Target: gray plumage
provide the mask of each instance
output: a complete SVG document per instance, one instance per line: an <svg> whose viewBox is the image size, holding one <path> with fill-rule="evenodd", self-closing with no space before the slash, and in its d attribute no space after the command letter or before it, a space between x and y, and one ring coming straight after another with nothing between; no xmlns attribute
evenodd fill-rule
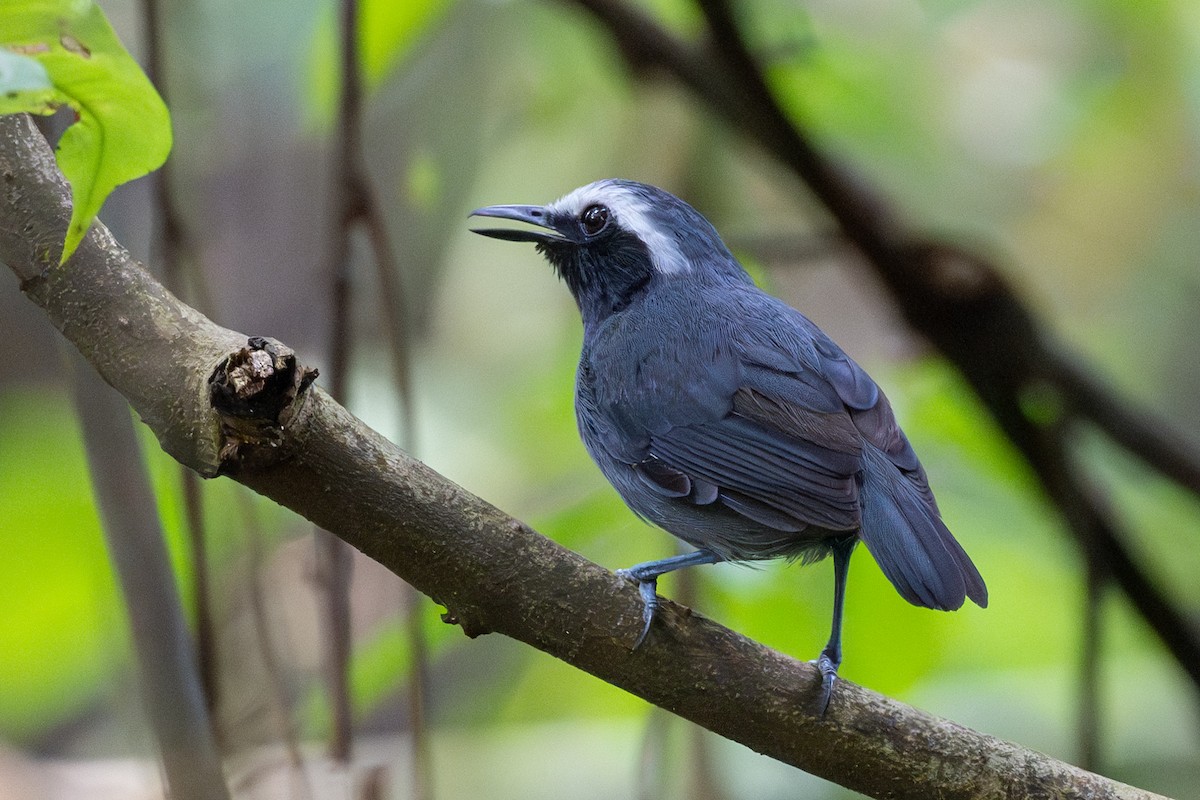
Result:
<svg viewBox="0 0 1200 800"><path fill-rule="evenodd" d="M757 289L706 219L684 202L656 187L629 181L603 180L581 188L547 206L495 206L477 210L474 215L522 220L545 230L487 229L476 232L502 239L535 242L570 288L584 319L584 342L576 381L576 410L582 440L601 471L635 512L697 548L698 552L636 566L622 572L639 582L647 606L644 636L653 618L657 575L692 564L785 557L810 562L835 554L835 628L819 663L826 677L822 708L827 704L840 657L840 622L846 570L854 542L862 540L899 593L912 604L943 610L958 609L967 597L985 607L988 593L980 574L942 521L924 471L894 417L886 397L870 377L811 321L779 300Z"/></svg>

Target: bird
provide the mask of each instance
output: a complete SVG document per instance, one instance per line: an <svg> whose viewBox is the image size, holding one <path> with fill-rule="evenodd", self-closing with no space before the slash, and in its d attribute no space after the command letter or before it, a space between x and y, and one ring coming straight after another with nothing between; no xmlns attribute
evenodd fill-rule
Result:
<svg viewBox="0 0 1200 800"><path fill-rule="evenodd" d="M637 584L643 604L642 626L635 650L647 639L658 607L657 578L668 572L697 565L782 558L808 564L833 556L834 596L831 634L815 663L821 675L819 710L825 715L842 659L842 624L849 562L860 540L900 595L915 606L957 611L967 598L986 608L988 591L979 571L943 521L924 470L882 390L867 373L805 315L757 287L708 220L686 202L655 186L630 180L603 179L581 187L547 205L493 205L474 210L469 216L517 221L533 227L471 228L474 233L502 240L533 243L569 289L583 318L583 341L576 375L575 404L579 434L590 456L633 512L692 546L694 550L617 571Z"/></svg>

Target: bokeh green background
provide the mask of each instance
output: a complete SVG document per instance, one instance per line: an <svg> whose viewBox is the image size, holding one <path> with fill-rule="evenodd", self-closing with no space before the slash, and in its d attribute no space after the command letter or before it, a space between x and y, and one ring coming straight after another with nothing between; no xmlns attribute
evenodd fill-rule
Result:
<svg viewBox="0 0 1200 800"><path fill-rule="evenodd" d="M580 329L571 298L532 249L470 236L465 214L480 204L547 201L599 176L651 181L686 197L712 220L760 281L821 324L884 385L927 468L948 522L988 580L991 606L942 615L906 605L863 551L853 562L843 676L959 722L1069 760L1076 758L1083 582L1082 560L1027 470L950 367L907 332L866 267L829 237L832 225L789 174L721 125L667 79L632 75L594 22L570 2L364 2L367 155L403 268L415 336L416 453L446 476L611 569L672 553L671 538L635 520L589 462L575 433L571 396ZM1200 439L1200 349L1196 334L1200 297L1200 7L1188 0L1037 3L1000 0L767 0L738 4L779 96L825 150L879 187L911 225L993 256L1052 332L1125 397ZM221 324L283 339L321 367L328 320L323 282L336 55L333 7L308 0L168 0L163 44L176 141L171 177ZM52 335L10 279L0 278L0 679L0 741L33 758L113 758L154 752L137 700L121 599L108 566L62 360ZM438 797L681 797L696 764L685 724L654 717L646 704L527 647L493 636L468 641L424 599L417 607L430 641L430 727ZM281 695L303 740L318 742L327 730L307 525L227 481L204 484L217 598L224 742L234 752L279 739L268 696ZM1103 599L1100 766L1107 775L1176 797L1200 796L1200 722L1195 689L1117 593ZM1111 499L1149 573L1194 617L1200 609L1200 506L1090 431L1079 432L1076 462ZM695 571L702 613L798 658L814 658L828 633L831 568L771 564L757 570L725 565ZM404 747L378 744L404 734L404 686L410 675L402 592L382 569L361 561L356 567L354 693L361 732L394 766L396 796L404 796ZM356 330L350 408L390 436L401 437L367 248L355 244ZM846 792L710 736L717 789L732 797L842 797ZM182 541L178 468L144 439L187 603L191 570ZM101 215L139 256L150 259L147 190L122 188ZM103 8L134 52L143 34L139 4L105 0ZM646 4L681 36L701 27L686 1ZM267 670L252 620L258 591L283 669Z"/></svg>

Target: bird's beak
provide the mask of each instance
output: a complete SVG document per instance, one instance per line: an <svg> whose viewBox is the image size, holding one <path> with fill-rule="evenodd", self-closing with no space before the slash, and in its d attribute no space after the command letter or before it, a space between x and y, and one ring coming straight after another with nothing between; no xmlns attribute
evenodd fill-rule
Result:
<svg viewBox="0 0 1200 800"><path fill-rule="evenodd" d="M489 217L526 222L551 231L555 229L550 222L548 210L542 206L524 205L497 205L475 209L469 216ZM494 238L510 241L544 243L569 241L556 233L523 229L502 229L498 228L478 229L472 228L472 232Z"/></svg>

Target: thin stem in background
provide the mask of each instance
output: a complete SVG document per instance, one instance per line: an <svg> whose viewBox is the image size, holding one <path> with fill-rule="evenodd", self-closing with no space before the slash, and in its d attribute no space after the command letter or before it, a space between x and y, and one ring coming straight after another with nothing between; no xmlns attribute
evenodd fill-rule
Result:
<svg viewBox="0 0 1200 800"><path fill-rule="evenodd" d="M348 766L351 757L353 741L349 673L351 647L350 602L349 591L353 570L353 550L337 537L325 530L317 529L314 533L316 567L315 584L325 602L320 605L325 642L324 667L331 714L331 727L329 749L330 758L337 764Z"/></svg>
<svg viewBox="0 0 1200 800"><path fill-rule="evenodd" d="M1122 403L1096 378L1064 354L1056 364L1057 380L1077 415L1089 420L1113 440L1144 463L1191 493L1200 495L1200 445L1179 431L1174 430L1163 421Z"/></svg>
<svg viewBox="0 0 1200 800"><path fill-rule="evenodd" d="M351 334L349 321L353 292L349 276L351 231L360 223L367 232L380 292L380 300L399 403L402 444L410 452L414 452L416 431L410 360L410 340L400 268L387 234L386 224L366 168L362 139L362 89L358 43L358 0L342 0L339 7L340 91L335 150L337 169L333 191L332 280L333 312L329 374L334 396L344 400ZM408 699L413 768L412 781L413 796L419 800L432 796L431 765L425 712L428 680L427 651L416 592L405 583L401 605L407 617L406 630L412 667ZM335 758L348 761L350 733L347 672L350 651L349 604L329 595L327 625L330 635L330 679L341 684L330 688L334 707L335 728L331 748ZM326 572L333 569L340 541L325 544ZM334 576L325 574L325 585L328 592L349 591L333 582Z"/></svg>
<svg viewBox="0 0 1200 800"><path fill-rule="evenodd" d="M267 614L265 589L263 577L265 568L261 532L254 503L248 494L239 492L240 515L245 524L246 545L249 558L248 568L250 585L248 596L255 634L268 683L267 704L275 721L293 776L293 789L306 800L314 800L313 789L304 768L304 762L291 713L288 695L284 681L284 670L279 660Z"/></svg>
<svg viewBox="0 0 1200 800"><path fill-rule="evenodd" d="M683 775L686 781L683 796L692 800L724 800L726 795L713 758L712 748L713 740L702 727L684 722L686 741ZM689 607L699 607L704 585L699 570L681 570L676 573L676 595L679 602ZM691 549L678 540L676 552L681 553Z"/></svg>
<svg viewBox="0 0 1200 800"><path fill-rule="evenodd" d="M178 594L178 589L163 535L155 501L126 401L100 378L78 353L70 352L75 395L93 487L102 520L108 552L123 595L139 671L142 700L160 750L161 761L170 795L177 800L229 800L189 629Z"/></svg>
<svg viewBox="0 0 1200 800"><path fill-rule="evenodd" d="M1103 642L1103 612L1102 605L1109 580L1095 559L1089 557L1086 562L1084 605L1082 612L1083 626L1080 665L1078 741L1080 767L1096 772L1102 768L1101 755L1101 685L1101 658Z"/></svg>
<svg viewBox="0 0 1200 800"><path fill-rule="evenodd" d="M650 709L647 716L636 763L635 789L638 800L658 800L666 795L667 777L669 762L668 754L670 733L677 720L668 712L656 706Z"/></svg>
<svg viewBox="0 0 1200 800"><path fill-rule="evenodd" d="M712 756L712 740L702 727L685 721L678 721L660 708L652 707L647 714L637 760L637 790L639 798L659 798L669 795L667 789L675 778L681 777L683 782L682 796L694 800L722 800L726 796ZM681 570L671 574L676 586L671 595L681 604L690 607L698 607L703 589L701 577L697 570ZM678 730L684 737L682 766L677 768L673 763L671 739ZM678 540L674 540L676 554L686 552L691 549Z"/></svg>
<svg viewBox="0 0 1200 800"><path fill-rule="evenodd" d="M202 493L199 475L179 464L178 473L184 504L184 526L192 569L192 586L198 659L205 699L212 721L216 721L220 698L219 679L220 663L212 602L211 581Z"/></svg>
<svg viewBox="0 0 1200 800"><path fill-rule="evenodd" d="M192 592L200 673L210 717L215 723L219 704L219 656L212 603L211 580L203 502L199 475L180 464L178 470L184 505L184 526L192 568ZM213 314L211 296L194 257L195 253L171 190L172 167L169 159L155 175L150 176L155 210L151 247L158 251L156 260L162 265L164 283L173 293L208 314ZM163 43L166 35L159 0L142 0L142 8L145 30L143 38L147 74L165 101L169 99L165 78ZM190 281L184 264L192 264Z"/></svg>
<svg viewBox="0 0 1200 800"><path fill-rule="evenodd" d="M353 734L349 679L349 665L352 641L349 592L352 575L353 554L343 541L319 529L315 534L316 582L324 602L322 606L325 653L326 683L331 714L330 757L337 763L348 765L351 756ZM331 190L333 223L331 232L329 272L331 307L331 325L327 344L328 364L324 372L332 396L340 403L347 403L347 386L350 354L351 268L350 230L357 212L351 206L353 195L346 178L347 161L345 141L358 134L360 123L357 116L340 113L338 119L336 174ZM342 34L340 101L343 111L347 103L358 104L357 81L345 81L347 71L354 74L357 57L357 3L342 2L339 23Z"/></svg>

